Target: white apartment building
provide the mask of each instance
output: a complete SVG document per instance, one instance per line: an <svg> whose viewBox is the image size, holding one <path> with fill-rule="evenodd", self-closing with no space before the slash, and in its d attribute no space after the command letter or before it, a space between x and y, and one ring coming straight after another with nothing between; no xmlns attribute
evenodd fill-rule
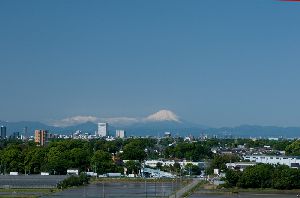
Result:
<svg viewBox="0 0 300 198"><path fill-rule="evenodd" d="M262 163L267 164L271 164L275 165L278 164L282 165L286 165L293 168L299 168L300 166L300 156L274 156L256 155L245 155L247 156L243 156L244 161L245 160L249 160L251 162Z"/></svg>
<svg viewBox="0 0 300 198"><path fill-rule="evenodd" d="M103 137L109 136L108 135L108 123L98 123L98 136Z"/></svg>
<svg viewBox="0 0 300 198"><path fill-rule="evenodd" d="M125 138L126 137L126 133L125 130L116 130L116 136L114 137L119 138Z"/></svg>

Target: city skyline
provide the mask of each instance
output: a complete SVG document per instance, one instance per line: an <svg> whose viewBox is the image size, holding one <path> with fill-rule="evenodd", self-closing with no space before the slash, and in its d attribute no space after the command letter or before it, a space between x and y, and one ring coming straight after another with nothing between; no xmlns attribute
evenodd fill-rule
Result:
<svg viewBox="0 0 300 198"><path fill-rule="evenodd" d="M282 126L300 126L300 94L298 90L300 69L298 52L300 51L299 3L265 0L241 1L237 0L216 2L210 1L192 1L186 2L178 1L150 2L128 1L91 1L87 3L83 1L42 2L30 0L25 2L2 1L0 8L0 69L1 73L0 82L1 95L0 112L0 120L17 121L38 121L46 123L74 117L119 118L143 118L162 109L168 109L188 121L213 127L236 126L247 124Z"/></svg>

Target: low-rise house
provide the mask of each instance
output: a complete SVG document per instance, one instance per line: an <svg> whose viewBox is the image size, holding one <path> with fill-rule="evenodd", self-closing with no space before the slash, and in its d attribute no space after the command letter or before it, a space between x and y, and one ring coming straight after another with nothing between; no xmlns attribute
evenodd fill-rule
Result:
<svg viewBox="0 0 300 198"><path fill-rule="evenodd" d="M250 166L253 166L257 164L256 162L235 162L233 163L226 163L226 167L229 169L238 170L242 171L246 168Z"/></svg>
<svg viewBox="0 0 300 198"><path fill-rule="evenodd" d="M171 173L158 170L149 168L145 168L141 170L141 173L142 177L160 178L173 178L177 177L175 175Z"/></svg>
<svg viewBox="0 0 300 198"><path fill-rule="evenodd" d="M181 161L169 160L149 160L145 161L144 165L148 166L152 168L158 167L157 166L158 163L162 165L160 166L174 166L175 163L177 163L182 167L180 168L184 168L187 164L190 164L198 166L201 168L205 168L207 165L207 163L205 162L194 162L185 160Z"/></svg>
<svg viewBox="0 0 300 198"><path fill-rule="evenodd" d="M67 172L68 175L79 175L79 170L77 169L68 169Z"/></svg>

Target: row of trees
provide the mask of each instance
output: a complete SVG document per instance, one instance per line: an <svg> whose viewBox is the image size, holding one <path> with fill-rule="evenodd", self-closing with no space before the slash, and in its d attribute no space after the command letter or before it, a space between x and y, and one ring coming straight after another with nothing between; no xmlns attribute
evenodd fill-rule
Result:
<svg viewBox="0 0 300 198"><path fill-rule="evenodd" d="M206 143L208 142L193 142L191 143L181 142L179 143L178 143L174 146L170 146L166 148L164 152L164 156L167 158L175 158L182 159L184 158L189 160L198 161L204 159L208 159L212 157L211 147Z"/></svg>
<svg viewBox="0 0 300 198"><path fill-rule="evenodd" d="M300 189L300 170L291 168L285 165L278 165L274 166L269 164L260 164L246 168L243 172L234 170L227 170L225 179L226 183L226 187L254 188L263 188L286 189Z"/></svg>
<svg viewBox="0 0 300 198"><path fill-rule="evenodd" d="M212 139L195 142L186 142L181 138L164 138L160 140L149 138L139 138L137 139L127 139L125 140L119 139L112 141L106 141L101 139L97 139L88 141L84 140L57 140L50 142L46 147L39 147L33 142L25 142L13 140L8 141L4 140L0 141L0 173L7 173L13 171L35 174L45 171L54 174L65 174L67 169L72 168L77 168L81 171L94 171L100 174L108 172L122 172L125 166L129 173L137 173L138 168L141 166L140 162L146 159L156 159L160 158L179 159L184 159L196 161L207 159L212 159L212 165L208 172L209 173L213 172L213 168L225 169L224 164L231 161L238 161L239 159L235 157L226 157L214 156L210 149L217 146L224 147L235 147L240 144L251 146L264 145L270 145L275 148L285 149L288 154L300 155L300 141L278 141L260 140L256 141L245 139ZM120 163L122 159L139 161L130 162L125 164ZM176 166L169 169L176 170Z"/></svg>
<svg viewBox="0 0 300 198"><path fill-rule="evenodd" d="M155 139L147 138L141 138L137 139L129 139L125 140L119 139L112 141L106 141L101 139L88 141L84 140L58 140L50 142L47 146L41 147L32 142L25 142L12 140L0 142L0 173L18 172L26 174L37 174L41 172L49 172L52 174L65 174L68 168L76 168L80 171L93 171L99 174L110 172L119 172L123 173L125 167L128 173L138 173L141 166L141 162L146 159L157 159L162 157L171 158L199 160L206 158L210 158L211 154L210 147L206 145L206 142L190 143L185 142L181 139L162 139L162 144ZM175 165L174 167L165 167L165 169L174 172L181 172ZM193 175L200 172L196 167L190 167L189 170ZM178 143L174 146L169 146L168 141L172 142L177 141ZM131 160L123 164L122 160Z"/></svg>
<svg viewBox="0 0 300 198"><path fill-rule="evenodd" d="M150 148L156 144L155 140L151 139L132 139L124 141L118 140L109 142L104 140L95 140L91 141L77 140L69 140L55 141L44 147L37 146L32 142L22 142L18 141L8 142L2 142L0 153L0 173L8 173L14 171L24 173L36 174L44 171L53 174L65 174L68 168L77 168L81 171L95 171L100 174L108 172L123 172L124 164L121 163L121 159L134 160L142 161L146 158L148 153L146 152L148 147ZM128 163L129 170L132 170L132 164Z"/></svg>

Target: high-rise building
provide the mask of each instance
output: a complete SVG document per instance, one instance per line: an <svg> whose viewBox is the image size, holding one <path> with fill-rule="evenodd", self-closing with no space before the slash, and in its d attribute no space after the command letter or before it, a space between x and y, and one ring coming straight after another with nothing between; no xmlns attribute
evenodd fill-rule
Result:
<svg viewBox="0 0 300 198"><path fill-rule="evenodd" d="M109 136L108 135L108 123L98 123L98 136L103 137Z"/></svg>
<svg viewBox="0 0 300 198"><path fill-rule="evenodd" d="M20 133L18 132L13 132L13 134L9 137L12 139L20 139Z"/></svg>
<svg viewBox="0 0 300 198"><path fill-rule="evenodd" d="M27 139L28 133L27 135L28 127L26 125L23 129L23 138L24 140Z"/></svg>
<svg viewBox="0 0 300 198"><path fill-rule="evenodd" d="M125 138L126 136L126 134L125 130L116 130L116 138Z"/></svg>
<svg viewBox="0 0 300 198"><path fill-rule="evenodd" d="M6 139L6 126L1 126L1 139Z"/></svg>
<svg viewBox="0 0 300 198"><path fill-rule="evenodd" d="M35 143L39 144L40 146L44 146L48 141L48 131L46 130L35 130Z"/></svg>
<svg viewBox="0 0 300 198"><path fill-rule="evenodd" d="M164 137L171 137L171 132L165 132L164 135Z"/></svg>

